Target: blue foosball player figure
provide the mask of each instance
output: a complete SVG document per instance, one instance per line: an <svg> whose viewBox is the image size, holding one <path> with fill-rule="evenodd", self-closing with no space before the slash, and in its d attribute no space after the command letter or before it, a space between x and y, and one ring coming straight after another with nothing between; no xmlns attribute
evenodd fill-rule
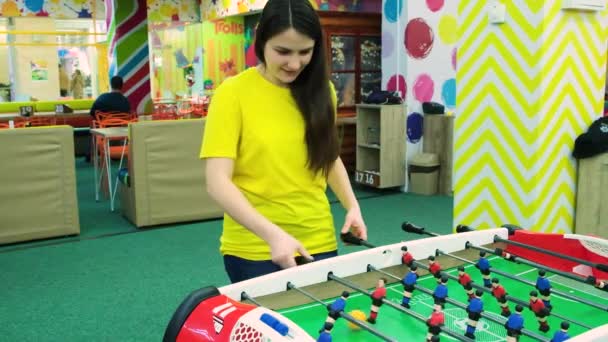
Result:
<svg viewBox="0 0 608 342"><path fill-rule="evenodd" d="M569 323L565 321L563 322L562 322L560 327L561 329L555 332L555 333L550 341L551 342L562 342L567 340L571 337L568 335Z"/></svg>
<svg viewBox="0 0 608 342"><path fill-rule="evenodd" d="M331 323L325 323L323 328L320 332L320 334L317 340L317 342L332 342L331 330L333 329L333 324Z"/></svg>
<svg viewBox="0 0 608 342"><path fill-rule="evenodd" d="M433 295L435 307L439 306L442 308L446 307L445 306L446 299L448 296L448 290L447 286L448 278L446 275L442 275L440 279L440 282L436 287L433 293Z"/></svg>
<svg viewBox="0 0 608 342"><path fill-rule="evenodd" d="M521 314L523 310L523 306L519 305L516 305L514 313L510 315L504 325L507 331L507 335L506 342L516 342L521 334L523 327L524 320Z"/></svg>
<svg viewBox="0 0 608 342"><path fill-rule="evenodd" d="M475 267L479 269L482 275L483 279L484 286L487 288L491 288L490 269L490 264L487 258L486 257L486 252L484 251L480 251L479 255L480 257L477 262L476 261Z"/></svg>
<svg viewBox="0 0 608 342"><path fill-rule="evenodd" d="M325 322L333 324L341 315L344 310L346 305L346 301L349 296L350 295L348 291L342 291L341 297L337 298L334 302L327 307L328 311L328 315Z"/></svg>
<svg viewBox="0 0 608 342"><path fill-rule="evenodd" d="M541 298L546 308L551 312L552 306L550 302L551 290L551 285L549 279L545 277L546 273L544 270L539 270L538 275L535 286L538 291L541 295Z"/></svg>
<svg viewBox="0 0 608 342"><path fill-rule="evenodd" d="M410 268L410 272L407 273L402 280L402 283L404 288L403 297L401 305L404 307L409 309L410 307L409 303L416 284L418 276L417 271L417 267L413 264Z"/></svg>
<svg viewBox="0 0 608 342"><path fill-rule="evenodd" d="M466 329L465 336L475 340L475 335L476 327L483 311L483 302L481 299L484 291L478 290L475 293L473 298L471 298L467 307L466 310L468 314L468 319Z"/></svg>

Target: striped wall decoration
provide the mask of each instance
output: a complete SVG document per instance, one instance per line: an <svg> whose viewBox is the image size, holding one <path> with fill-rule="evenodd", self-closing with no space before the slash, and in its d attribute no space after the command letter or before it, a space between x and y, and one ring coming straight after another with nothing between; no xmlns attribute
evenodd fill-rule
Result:
<svg viewBox="0 0 608 342"><path fill-rule="evenodd" d="M109 72L110 76L118 75L124 78L124 94L128 97L133 109L140 113L148 113L152 110L150 79L147 14L146 0L128 1L108 0L106 5L108 28L108 33L110 64Z"/></svg>
<svg viewBox="0 0 608 342"><path fill-rule="evenodd" d="M607 46L606 13L561 10L561 1L516 0L504 2L507 7L507 20L505 24L493 25L488 22L487 10L489 5L486 0L463 0L459 2L460 44L458 49L457 92L458 114L455 125L454 166L454 224L467 224L481 228L497 226L506 223L513 223L536 231L551 232L571 232L574 225L576 161L570 156L574 141L601 112L603 96Z"/></svg>

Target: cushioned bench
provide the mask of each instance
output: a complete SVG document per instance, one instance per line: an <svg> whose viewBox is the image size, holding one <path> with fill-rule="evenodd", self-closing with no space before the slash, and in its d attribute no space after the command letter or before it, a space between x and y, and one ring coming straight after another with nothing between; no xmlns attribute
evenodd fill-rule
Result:
<svg viewBox="0 0 608 342"><path fill-rule="evenodd" d="M206 189L205 162L199 158L200 148L204 126L204 119L187 120L155 121L142 121L130 124L129 161L129 174L130 186L120 183L120 201L123 214L138 227L223 217L223 212L208 195Z"/></svg>
<svg viewBox="0 0 608 342"><path fill-rule="evenodd" d="M0 170L0 179L2 183L2 191L0 191L0 244L60 236L80 234L76 186L75 165L73 139L73 128L68 126L51 126L39 128L0 129L0 159L2 163Z"/></svg>

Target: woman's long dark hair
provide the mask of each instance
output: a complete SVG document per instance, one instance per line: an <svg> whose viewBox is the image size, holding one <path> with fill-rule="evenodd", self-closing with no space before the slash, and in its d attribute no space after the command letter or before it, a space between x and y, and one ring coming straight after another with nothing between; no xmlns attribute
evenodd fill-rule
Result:
<svg viewBox="0 0 608 342"><path fill-rule="evenodd" d="M295 81L289 84L291 92L304 118L306 126L305 140L308 154L308 168L314 172L322 171L326 177L331 167L339 155L339 145L336 125L335 110L330 93L329 79L326 64L326 57L324 44L322 38L322 30L318 15L308 0L269 0L265 6L258 24L255 41L255 53L259 60L265 63L264 54L264 48L268 40L290 28L294 29L299 33L307 36L314 40L315 44L310 62L302 71Z"/></svg>

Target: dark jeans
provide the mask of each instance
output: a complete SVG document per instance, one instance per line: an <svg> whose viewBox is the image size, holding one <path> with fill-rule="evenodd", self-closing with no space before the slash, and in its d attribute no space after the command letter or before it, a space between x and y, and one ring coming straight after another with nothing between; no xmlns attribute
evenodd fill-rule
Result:
<svg viewBox="0 0 608 342"><path fill-rule="evenodd" d="M232 283L234 283L253 278L275 272L281 270L281 268L270 260L255 261L241 258L230 255L224 255L224 263L226 271ZM337 256L337 251L333 251L313 255L315 261L326 259Z"/></svg>

